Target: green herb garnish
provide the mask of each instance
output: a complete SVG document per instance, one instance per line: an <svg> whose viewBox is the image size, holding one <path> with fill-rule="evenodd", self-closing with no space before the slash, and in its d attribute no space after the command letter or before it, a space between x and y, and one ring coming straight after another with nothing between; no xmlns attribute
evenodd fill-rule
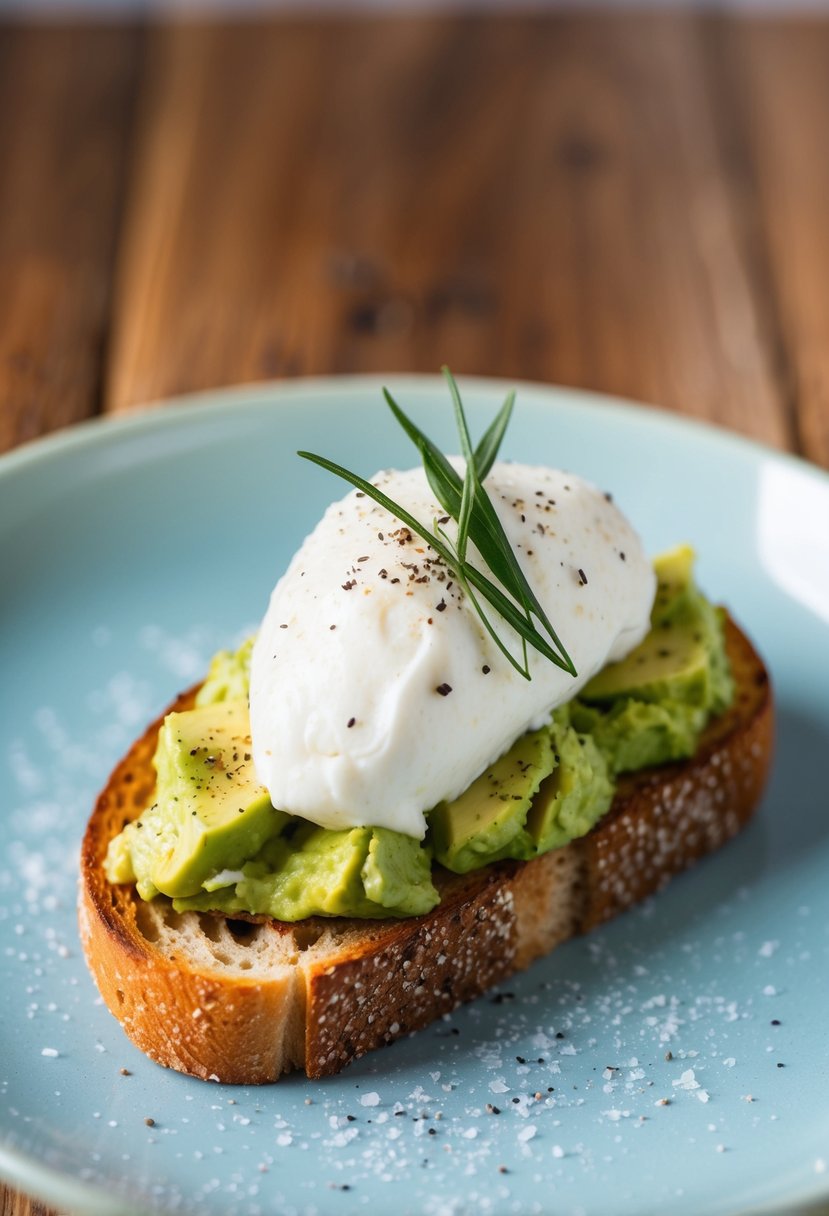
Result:
<svg viewBox="0 0 829 1216"><path fill-rule="evenodd" d="M303 451L298 454L349 482L416 533L443 559L476 610L489 635L514 668L527 680L531 679L527 655L528 644L555 665L575 676L575 667L523 573L483 483L496 458L513 409L515 393L511 392L474 451L458 387L448 367L442 369L451 393L465 465L463 478L436 446L408 417L385 388L384 396L395 417L418 449L431 489L445 512L458 523L457 535L454 543L436 518L431 526L420 522L369 481L322 456ZM478 597L486 601L518 634L523 645L521 662L508 649L495 630ZM497 582L467 561L467 549L471 540Z"/></svg>

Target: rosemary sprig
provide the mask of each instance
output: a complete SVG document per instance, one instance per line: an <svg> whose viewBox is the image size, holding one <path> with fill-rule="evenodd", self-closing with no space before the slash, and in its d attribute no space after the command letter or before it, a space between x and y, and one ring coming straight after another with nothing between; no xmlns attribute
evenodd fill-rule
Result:
<svg viewBox="0 0 829 1216"><path fill-rule="evenodd" d="M442 369L452 397L465 466L462 478L438 447L410 420L386 388L383 394L394 415L420 453L427 479L438 501L458 526L454 543L436 520L431 530L367 480L324 457L303 451L297 454L346 480L392 514L429 544L453 572L493 641L523 678L530 679L527 644L557 666L575 676L576 669L525 576L483 484L495 460L512 413L515 395L511 392L474 451L457 384L448 368ZM475 592L519 635L522 645L522 662L512 654L498 634ZM470 540L477 549L497 583L467 560L466 554Z"/></svg>

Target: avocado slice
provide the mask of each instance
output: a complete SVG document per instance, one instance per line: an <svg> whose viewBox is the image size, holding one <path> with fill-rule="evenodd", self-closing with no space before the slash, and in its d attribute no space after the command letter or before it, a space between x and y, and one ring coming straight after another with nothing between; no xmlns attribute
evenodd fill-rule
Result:
<svg viewBox="0 0 829 1216"><path fill-rule="evenodd" d="M651 613L651 627L657 627L667 620L673 619L691 609L699 595L695 584L693 571L695 559L694 549L687 545L681 545L660 555L654 559L653 566L657 579L657 587Z"/></svg>
<svg viewBox="0 0 829 1216"><path fill-rule="evenodd" d="M143 817L146 835L155 837L149 880L158 891L172 897L193 895L218 872L236 870L288 822L289 816L273 807L267 792L257 779L251 756L250 724L247 703L242 700L229 700L166 716L160 731L154 762L158 776L155 812Z"/></svg>
<svg viewBox="0 0 829 1216"><path fill-rule="evenodd" d="M657 558L654 563L658 586L651 617L651 629L643 641L620 662L609 664L582 689L580 696L585 702L605 703L628 697L651 703L670 702L707 708L712 700L711 642L716 626L713 610L696 589L693 579L693 551L686 545Z"/></svg>
<svg viewBox="0 0 829 1216"><path fill-rule="evenodd" d="M580 695L586 702L608 702L631 695L645 702L673 701L691 705L707 705L709 698L710 671L709 652L704 632L696 621L668 620L654 630L622 661L608 665L584 687Z"/></svg>
<svg viewBox="0 0 829 1216"><path fill-rule="evenodd" d="M614 774L680 759L693 754L700 732L709 716L722 711L733 698L733 684L725 649L723 612L712 605L697 588L693 574L694 552L684 545L659 556L653 563L658 582L649 635L622 662L609 665L587 684L570 710L574 727L591 735Z"/></svg>
<svg viewBox="0 0 829 1216"><path fill-rule="evenodd" d="M533 801L527 820L526 828L538 854L563 846L575 838L585 835L608 810L613 800L614 788L605 759L593 739L588 735L578 733L569 723L567 706L554 715L552 735L557 763L555 769L543 782Z"/></svg>
<svg viewBox="0 0 829 1216"><path fill-rule="evenodd" d="M524 826L534 796L542 782L553 770L556 762L549 727L523 735L496 763L489 768L463 793L453 801L440 803L431 813L429 820L435 859L455 873L463 873L506 857L524 859L534 856L537 848Z"/></svg>

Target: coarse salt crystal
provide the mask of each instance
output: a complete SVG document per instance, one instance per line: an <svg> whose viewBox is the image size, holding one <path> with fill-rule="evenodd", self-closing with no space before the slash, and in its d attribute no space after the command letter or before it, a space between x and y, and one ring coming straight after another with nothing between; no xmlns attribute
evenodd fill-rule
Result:
<svg viewBox="0 0 829 1216"><path fill-rule="evenodd" d="M375 1107L379 1105L381 1100L378 1092L372 1091L361 1096L359 1100L361 1105L364 1107Z"/></svg>
<svg viewBox="0 0 829 1216"><path fill-rule="evenodd" d="M552 1147L552 1156L557 1159L563 1158L565 1154L564 1149L559 1145L557 1144Z"/></svg>
<svg viewBox="0 0 829 1216"><path fill-rule="evenodd" d="M41 1052L42 1057L54 1058L58 1057L59 1053L57 1049L50 1047L44 1047Z"/></svg>
<svg viewBox="0 0 829 1216"><path fill-rule="evenodd" d="M345 1147L354 1139L359 1135L358 1129L352 1127L338 1131L331 1139L329 1144L334 1147Z"/></svg>
<svg viewBox="0 0 829 1216"><path fill-rule="evenodd" d="M536 1125L528 1125L520 1130L517 1137L519 1142L525 1143L534 1138L537 1131Z"/></svg>

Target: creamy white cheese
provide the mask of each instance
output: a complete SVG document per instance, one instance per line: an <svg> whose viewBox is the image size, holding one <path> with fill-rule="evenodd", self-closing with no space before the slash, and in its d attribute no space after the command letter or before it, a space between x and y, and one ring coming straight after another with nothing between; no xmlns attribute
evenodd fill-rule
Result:
<svg viewBox="0 0 829 1216"><path fill-rule="evenodd" d="M495 646L449 570L425 542L367 497L354 491L328 509L275 588L253 652L250 696L253 755L258 775L279 808L331 828L376 824L421 838L427 825L423 815L441 800L456 797L523 732L543 725L552 709L570 699L605 663L622 657L646 635L655 587L654 573L631 526L606 495L573 474L515 464L495 464L485 485L529 582L573 660L579 676L574 678L530 649L531 682L515 671ZM421 469L380 473L372 480L421 522L444 517ZM520 655L520 639L499 617L489 613L503 641ZM485 571L483 560L470 548L468 559Z"/></svg>

